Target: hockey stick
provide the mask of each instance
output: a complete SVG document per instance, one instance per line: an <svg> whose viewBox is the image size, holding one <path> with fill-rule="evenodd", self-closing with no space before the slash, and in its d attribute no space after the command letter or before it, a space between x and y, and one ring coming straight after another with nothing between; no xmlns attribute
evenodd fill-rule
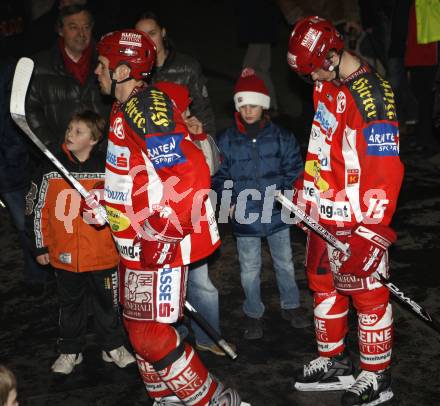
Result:
<svg viewBox="0 0 440 406"><path fill-rule="evenodd" d="M45 146L38 138L30 128L26 120L25 107L25 98L34 67L34 62L28 58L21 58L17 63L13 80L10 104L10 110L12 118L15 122L35 144L50 160L55 166L84 198L90 197L89 193L82 185ZM204 317L186 301L185 307L199 324L233 360L238 356L229 345L209 324ZM93 199L96 203L95 207L99 210L99 214L108 222L108 218L105 208Z"/></svg>
<svg viewBox="0 0 440 406"><path fill-rule="evenodd" d="M21 58L17 63L14 75L10 103L10 109L11 115L16 124L19 126L32 141L49 159L60 171L81 195L85 198L92 197L82 185L61 163L33 132L30 128L27 122L25 112L25 99L27 90L31 77L34 66L34 62L28 58ZM108 224L107 214L103 206L97 202L96 207L100 214Z"/></svg>
<svg viewBox="0 0 440 406"><path fill-rule="evenodd" d="M349 256L350 252L349 245L342 242L306 213L297 206L289 199L280 192L278 192L275 198L284 207L294 214L310 229L315 232L336 249L340 250L344 255ZM440 333L440 323L432 318L430 314L421 306L408 297L394 284L386 280L383 276L377 274L373 275L385 286L386 286L397 300L415 313L429 326L436 331Z"/></svg>

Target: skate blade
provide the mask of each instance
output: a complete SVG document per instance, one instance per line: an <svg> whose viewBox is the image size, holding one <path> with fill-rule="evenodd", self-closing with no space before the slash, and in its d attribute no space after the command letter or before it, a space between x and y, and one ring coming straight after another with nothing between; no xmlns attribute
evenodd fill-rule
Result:
<svg viewBox="0 0 440 406"><path fill-rule="evenodd" d="M352 386L355 382L355 379L353 375L346 376L342 376L338 377L339 381L324 383L301 383L297 382L294 384L294 388L299 391L330 391L345 390Z"/></svg>
<svg viewBox="0 0 440 406"><path fill-rule="evenodd" d="M386 391L382 392L379 396L379 398L374 400L374 401L368 403L364 403L361 405L355 405L358 406L373 406L381 404L393 398L394 395L391 389L387 389Z"/></svg>

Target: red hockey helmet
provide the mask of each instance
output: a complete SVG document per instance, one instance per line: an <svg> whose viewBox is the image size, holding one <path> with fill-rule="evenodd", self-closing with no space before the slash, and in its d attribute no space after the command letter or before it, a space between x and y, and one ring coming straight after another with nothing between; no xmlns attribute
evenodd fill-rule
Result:
<svg viewBox="0 0 440 406"><path fill-rule="evenodd" d="M153 68L156 56L156 48L152 40L144 33L138 30L132 29L126 29L124 30L111 32L103 36L97 45L98 53L109 59L109 70L114 71L119 65L124 64L131 68L130 76L138 81L146 78Z"/></svg>
<svg viewBox="0 0 440 406"><path fill-rule="evenodd" d="M320 68L329 69L330 64L325 62L329 51L333 49L339 52L343 49L344 43L341 35L336 29L331 22L317 16L302 19L296 24L289 40L287 58L289 66L297 73L301 75L307 75Z"/></svg>

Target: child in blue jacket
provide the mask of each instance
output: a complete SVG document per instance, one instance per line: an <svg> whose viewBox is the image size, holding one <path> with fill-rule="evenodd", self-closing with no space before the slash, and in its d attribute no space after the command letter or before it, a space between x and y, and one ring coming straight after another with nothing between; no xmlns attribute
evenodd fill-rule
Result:
<svg viewBox="0 0 440 406"><path fill-rule="evenodd" d="M274 202L273 194L274 190L291 190L294 182L303 171L303 165L299 146L293 134L271 122L265 111L269 109L270 101L269 93L262 79L258 77L252 69L245 67L236 85L234 91L234 101L237 112L235 116L235 124L218 135L218 145L222 155L221 167L213 179L213 187L219 197L223 191L232 190L232 196L230 213L239 257L241 282L245 295L243 310L245 315L244 338L249 340L262 338L263 332L262 317L266 308L261 299L260 285L261 263L261 241L264 237L269 245L280 296L281 314L294 328L301 328L311 325L311 321L300 306L299 290L296 283L290 236L290 224L281 217L281 206Z"/></svg>

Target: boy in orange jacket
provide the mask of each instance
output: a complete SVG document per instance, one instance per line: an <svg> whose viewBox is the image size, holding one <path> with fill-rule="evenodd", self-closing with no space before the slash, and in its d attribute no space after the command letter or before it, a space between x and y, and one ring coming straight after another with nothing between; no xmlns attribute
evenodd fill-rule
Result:
<svg viewBox="0 0 440 406"><path fill-rule="evenodd" d="M83 202L80 195L49 162L42 167L38 176L32 181L26 204L27 228L32 237L37 262L42 265L51 265L55 270L60 307L58 348L60 355L51 367L52 372L69 375L77 364L81 364L89 311L93 314L94 326L102 347L102 357L105 362L112 362L122 368L135 361L134 357L123 347L124 335L118 310L117 289L117 273L118 255L108 227L97 227L91 210ZM101 152L94 148L100 140L105 126L105 120L93 111L84 111L73 116L68 126L65 136L65 141L57 157L60 161L81 183L86 189L99 193L103 187L105 157Z"/></svg>

